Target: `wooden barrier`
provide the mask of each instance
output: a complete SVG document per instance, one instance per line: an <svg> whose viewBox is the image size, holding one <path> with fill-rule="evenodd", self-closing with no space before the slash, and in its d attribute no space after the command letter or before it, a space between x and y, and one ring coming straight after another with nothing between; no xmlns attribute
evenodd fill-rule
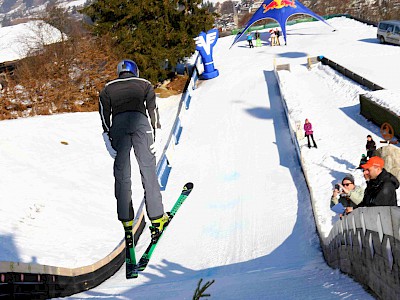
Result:
<svg viewBox="0 0 400 300"><path fill-rule="evenodd" d="M67 268L35 264L16 262L0 262L0 299L46 299L54 297L62 297L67 296L90 289L97 286L110 277L121 268L125 261L125 242L123 239L114 251L99 261L93 264L76 268ZM143 211L135 220L133 229L135 242L136 244L145 226L145 221Z"/></svg>

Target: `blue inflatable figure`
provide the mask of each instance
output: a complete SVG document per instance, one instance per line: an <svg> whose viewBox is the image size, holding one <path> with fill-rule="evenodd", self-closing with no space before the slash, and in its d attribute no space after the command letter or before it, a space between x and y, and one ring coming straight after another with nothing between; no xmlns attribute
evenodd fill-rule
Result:
<svg viewBox="0 0 400 300"><path fill-rule="evenodd" d="M195 40L196 44L196 50L200 53L204 67L204 71L201 75L203 79L211 79L217 77L219 74L218 70L214 68L214 64L212 54L214 45L216 44L219 34L218 29L211 29L206 33L202 31Z"/></svg>

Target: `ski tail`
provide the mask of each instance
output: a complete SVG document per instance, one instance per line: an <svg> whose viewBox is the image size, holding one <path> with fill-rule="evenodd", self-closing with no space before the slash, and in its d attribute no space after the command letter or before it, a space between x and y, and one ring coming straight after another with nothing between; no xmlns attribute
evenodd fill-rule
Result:
<svg viewBox="0 0 400 300"><path fill-rule="evenodd" d="M126 277L127 279L136 278L138 277L138 271L136 265L136 261L135 250L132 231L127 231L129 232L125 232L125 253L126 273Z"/></svg>

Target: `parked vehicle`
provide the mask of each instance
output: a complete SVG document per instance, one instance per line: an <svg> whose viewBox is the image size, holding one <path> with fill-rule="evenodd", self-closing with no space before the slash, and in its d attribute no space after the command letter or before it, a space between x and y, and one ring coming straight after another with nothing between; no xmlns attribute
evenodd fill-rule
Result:
<svg viewBox="0 0 400 300"><path fill-rule="evenodd" d="M377 35L378 40L379 38L380 43L390 43L400 45L400 21L398 20L389 20L387 21L380 21L378 24Z"/></svg>

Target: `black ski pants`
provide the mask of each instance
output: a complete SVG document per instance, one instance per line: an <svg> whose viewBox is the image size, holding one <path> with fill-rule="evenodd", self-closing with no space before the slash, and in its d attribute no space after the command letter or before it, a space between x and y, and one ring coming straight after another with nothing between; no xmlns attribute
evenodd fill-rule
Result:
<svg viewBox="0 0 400 300"><path fill-rule="evenodd" d="M113 148L118 152L114 162L115 192L115 196L117 200L117 204L118 220L125 221L133 220L134 214L132 203L131 176L131 161L130 154L132 147L140 170L142 184L144 189L144 194L147 214L150 220L156 219L162 216L164 212L161 193L156 170L156 159L154 154L150 150L150 146L154 143L153 132L148 120L147 116L139 112L129 111L117 115L113 118L110 133Z"/></svg>

